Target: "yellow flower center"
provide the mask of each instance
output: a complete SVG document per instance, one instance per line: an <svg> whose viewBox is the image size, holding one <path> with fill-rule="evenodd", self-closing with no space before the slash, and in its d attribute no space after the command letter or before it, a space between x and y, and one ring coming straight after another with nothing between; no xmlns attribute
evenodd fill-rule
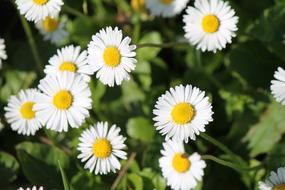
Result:
<svg viewBox="0 0 285 190"><path fill-rule="evenodd" d="M54 32L58 27L59 23L57 19L54 19L48 16L48 17L45 18L43 22L43 28L48 32Z"/></svg>
<svg viewBox="0 0 285 190"><path fill-rule="evenodd" d="M144 0L131 0L131 5L134 10L138 10L141 9L144 5Z"/></svg>
<svg viewBox="0 0 285 190"><path fill-rule="evenodd" d="M205 16L202 21L202 26L203 30L207 33L213 33L218 31L220 24L220 22L217 16L211 14L206 16Z"/></svg>
<svg viewBox="0 0 285 190"><path fill-rule="evenodd" d="M172 160L172 165L175 170L180 173L184 173L184 172L188 171L191 165L191 164L188 158L184 155L180 153L179 153L175 154L175 155Z"/></svg>
<svg viewBox="0 0 285 190"><path fill-rule="evenodd" d="M172 3L174 1L172 0L160 0L161 3L168 5Z"/></svg>
<svg viewBox="0 0 285 190"><path fill-rule="evenodd" d="M194 110L191 104L183 102L185 103L180 103L174 106L174 108L172 110L171 115L174 122L181 125L185 124L189 122L193 119L194 114Z"/></svg>
<svg viewBox="0 0 285 190"><path fill-rule="evenodd" d="M117 47L111 46L107 47L106 46L103 56L106 66L107 65L111 67L115 67L120 63L121 59L121 55Z"/></svg>
<svg viewBox="0 0 285 190"><path fill-rule="evenodd" d="M59 109L64 110L68 109L72 104L73 98L70 92L66 90L60 90L53 98L53 103L55 107Z"/></svg>
<svg viewBox="0 0 285 190"><path fill-rule="evenodd" d="M46 4L49 0L33 0L34 3L38 5L42 5Z"/></svg>
<svg viewBox="0 0 285 190"><path fill-rule="evenodd" d="M20 109L20 112L23 118L27 120L33 119L35 117L35 113L32 109L34 105L34 103L32 102L27 102L23 104Z"/></svg>
<svg viewBox="0 0 285 190"><path fill-rule="evenodd" d="M112 147L110 143L106 138L101 138L103 139L97 139L93 145L93 152L96 157L99 158L103 159L109 157L112 151Z"/></svg>
<svg viewBox="0 0 285 190"><path fill-rule="evenodd" d="M60 65L59 70L63 72L64 71L74 72L75 73L77 69L76 65L74 63L70 62L64 62Z"/></svg>
<svg viewBox="0 0 285 190"><path fill-rule="evenodd" d="M285 183L283 184L278 185L274 187L273 186L273 190L285 190Z"/></svg>

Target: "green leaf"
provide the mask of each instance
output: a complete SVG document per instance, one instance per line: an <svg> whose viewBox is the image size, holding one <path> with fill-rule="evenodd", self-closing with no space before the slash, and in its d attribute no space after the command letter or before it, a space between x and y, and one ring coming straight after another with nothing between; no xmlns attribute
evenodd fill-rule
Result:
<svg viewBox="0 0 285 190"><path fill-rule="evenodd" d="M5 80L4 84L0 89L0 100L7 101L8 97L15 94L19 92L21 90L19 89L23 89L27 88L32 84L36 77L36 74L33 72L27 72L21 71L9 70L5 72L4 76Z"/></svg>
<svg viewBox="0 0 285 190"><path fill-rule="evenodd" d="M135 188L133 189L139 190L143 190L144 182L143 184L143 179L138 175L134 173L130 173L132 174L128 174L128 180L133 184Z"/></svg>
<svg viewBox="0 0 285 190"><path fill-rule="evenodd" d="M135 139L140 140L146 142L150 142L154 139L153 138L155 131L152 123L149 119L142 117L138 117L129 119L127 125L127 132L129 136Z"/></svg>
<svg viewBox="0 0 285 190"><path fill-rule="evenodd" d="M76 174L76 175L72 177L71 181L71 185L74 190L80 189L85 190L94 190L94 187L96 187L96 189L105 190L110 190L110 188L111 184L106 184L101 180L101 176L97 175L98 176L94 176L94 174L89 172L90 171L81 171Z"/></svg>
<svg viewBox="0 0 285 190"><path fill-rule="evenodd" d="M59 159L58 161L58 166L59 166L62 179L64 187L64 190L70 190L70 188L68 180L64 171L61 166Z"/></svg>
<svg viewBox="0 0 285 190"><path fill-rule="evenodd" d="M284 139L282 142L274 146L274 147L268 154L266 158L266 164L270 170L274 170L280 167L281 166L285 166L285 150L284 148L285 144Z"/></svg>
<svg viewBox="0 0 285 190"><path fill-rule="evenodd" d="M43 144L27 142L24 142L17 145L16 148L17 154L20 161L21 167L25 175L29 181L33 184L38 185L42 185L49 189L58 188L62 187L61 175L58 166L58 160L64 169L68 169L70 165L70 161L68 156L64 152L57 148Z"/></svg>
<svg viewBox="0 0 285 190"><path fill-rule="evenodd" d="M145 47L137 50L137 57L139 61L145 60L146 61L151 60L156 57L158 53L159 53L161 49L159 48ZM139 44L148 43L155 43L159 44L163 42L162 41L161 36L159 32L156 32L152 31L154 32L149 32L145 35L143 36L139 42Z"/></svg>
<svg viewBox="0 0 285 190"><path fill-rule="evenodd" d="M259 155L257 154L265 153L271 150L277 142L281 139L282 135L285 131L284 119L285 111L285 107L278 103L272 103L267 109L261 117L259 122L250 129L245 138L245 140L249 142L250 155L253 157Z"/></svg>
<svg viewBox="0 0 285 190"><path fill-rule="evenodd" d="M283 3L278 4L275 6L271 8L265 10L262 15L251 28L250 32L249 33L264 43L268 48L271 51L281 59L285 61L285 56L284 58L285 50L285 44L283 43L285 30L284 31L285 25L285 4L283 0Z"/></svg>
<svg viewBox="0 0 285 190"><path fill-rule="evenodd" d="M232 49L230 53L230 65L231 69L237 72L251 85L257 87L261 87L268 88L274 72L278 66L282 64L282 62L269 52L261 43L253 41L243 43L239 44ZM258 73L257 71L258 68Z"/></svg>
<svg viewBox="0 0 285 190"><path fill-rule="evenodd" d="M17 174L19 167L18 161L11 155L5 152L0 151L0 185L8 184L9 183L13 181L17 178Z"/></svg>

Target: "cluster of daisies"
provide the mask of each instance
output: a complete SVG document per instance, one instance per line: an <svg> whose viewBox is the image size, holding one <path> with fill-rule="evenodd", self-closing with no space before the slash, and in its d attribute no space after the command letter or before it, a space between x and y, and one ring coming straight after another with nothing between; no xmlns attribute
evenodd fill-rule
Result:
<svg viewBox="0 0 285 190"><path fill-rule="evenodd" d="M21 90L17 95L11 96L5 109L5 117L13 130L24 135L34 135L42 127L59 132L66 132L71 128L79 128L89 116L89 111L92 107L91 92L88 84L94 74L104 84L112 87L130 79L130 72L136 68L136 46L131 44L131 38L123 36L122 31L117 28L108 27L93 35L87 50L82 51L80 47L71 45L58 49L57 53L50 58L44 70L45 76L35 89ZM205 92L191 85L179 85L167 91L159 97L153 110L155 126L161 135L166 136L161 152L162 156L158 161L168 186L176 190L187 190L195 188L198 182L202 180L206 164L198 153L189 153L185 151L183 144L195 139L200 133L205 132L205 128L213 119L212 106ZM180 13L186 8L186 13L183 17L185 36L191 44L203 51L212 51L223 50L236 34L238 19L228 2L220 0L195 0L194 6L187 7L189 0L137 0L133 6L140 6L144 4L154 16L172 17ZM125 142L126 138L120 134L120 127L113 125L109 126L108 122L98 122L82 132L79 141L78 149L79 153L78 158L85 163L84 168L96 174L105 174L118 171L121 167L119 159L127 159ZM27 20L35 22L36 26L45 39L55 43L61 41L67 34L65 29L66 18L58 16L63 4L63 0L15 0L21 14L25 16ZM285 168L279 168L276 173L272 172L267 182L260 182L260 190L279 189L285 189ZM275 98L285 105L285 71L278 67L271 89ZM7 58L5 50L4 40L0 39L0 67L2 60ZM31 189L36 190L36 186Z"/></svg>

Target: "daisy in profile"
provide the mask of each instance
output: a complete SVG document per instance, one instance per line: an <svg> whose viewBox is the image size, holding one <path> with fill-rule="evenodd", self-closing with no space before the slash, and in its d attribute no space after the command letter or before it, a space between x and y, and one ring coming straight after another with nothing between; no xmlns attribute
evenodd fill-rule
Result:
<svg viewBox="0 0 285 190"><path fill-rule="evenodd" d="M80 139L79 137L80 142L78 146L79 153L78 157L82 162L86 162L84 168L89 169L92 173L94 170L95 175L99 173L100 174L106 174L110 172L115 172L120 169L121 165L118 159L126 159L127 153L123 150L126 146L123 142L127 139L118 133L120 133L120 128L113 124L109 130L107 122L98 122L95 126L91 126L82 133Z"/></svg>
<svg viewBox="0 0 285 190"><path fill-rule="evenodd" d="M271 88L270 86L271 92L272 94L275 99L283 105L285 105L285 70L280 67L279 66L277 71L275 71L274 76L275 79L271 81Z"/></svg>
<svg viewBox="0 0 285 190"><path fill-rule="evenodd" d="M54 18L57 16L61 9L61 6L64 4L62 0L16 0L16 4L20 12L20 14L24 15L27 20L37 22L44 19L48 16Z"/></svg>
<svg viewBox="0 0 285 190"><path fill-rule="evenodd" d="M285 167L281 167L277 169L277 172L271 171L271 173L268 179L264 182L259 182L259 189L262 190L285 190Z"/></svg>
<svg viewBox="0 0 285 190"><path fill-rule="evenodd" d="M199 135L201 132L205 132L205 125L212 121L212 107L209 101L209 97L205 97L205 93L197 88L190 85L185 86L181 85L171 89L160 97L156 103L155 108L153 111L155 124L156 129L163 135L166 135L166 139L172 138L172 136L175 140L179 140L187 142L189 138L193 140L196 139L195 135Z"/></svg>
<svg viewBox="0 0 285 190"><path fill-rule="evenodd" d="M46 18L37 22L36 23L36 27L42 35L43 36L45 41L51 41L52 43L57 45L61 43L65 38L68 34L66 30L66 24L67 18L65 17L57 17L53 18L49 16L46 17Z"/></svg>
<svg viewBox="0 0 285 190"><path fill-rule="evenodd" d="M7 56L5 48L6 48L4 39L0 38L0 70L2 67L2 60L6 60L7 58Z"/></svg>
<svg viewBox="0 0 285 190"><path fill-rule="evenodd" d="M166 180L168 186L175 190L190 190L196 187L198 181L201 181L204 174L204 168L206 167L206 163L202 160L201 161L201 157L198 153L194 153L191 155L185 154L183 143L169 140L162 144L164 149L161 152L162 156L159 160L159 166L161 167L163 176Z"/></svg>
<svg viewBox="0 0 285 190"><path fill-rule="evenodd" d="M93 71L97 72L96 76L102 83L111 87L115 85L121 85L122 81L130 79L129 73L135 69L136 64L137 60L133 57L137 56L135 51L136 47L135 45L130 45L132 39L128 37L123 38L122 31L117 28L113 29L110 27L105 28L107 29L102 29L96 34L92 36L92 40L88 46L88 61Z"/></svg>
<svg viewBox="0 0 285 190"><path fill-rule="evenodd" d="M90 80L90 76L88 76L94 74L91 70L90 66L87 61L87 51L82 51L81 53L81 49L80 46L76 46L70 45L57 50L57 54L50 58L49 61L49 65L45 66L44 72L48 75L55 75L59 73L65 72L65 71L73 73L77 73L83 76L84 80L88 81Z"/></svg>
<svg viewBox="0 0 285 190"><path fill-rule="evenodd" d="M230 7L228 2L224 2L221 0L196 0L193 7L189 6L186 11L186 15L184 15L183 20L185 24L184 29L186 33L185 36L189 41L192 44L197 46L197 49L201 49L203 51L211 51L216 52L217 50L221 50L226 47L226 44L232 42L232 38L236 36L238 18L239 17L235 16L235 11Z"/></svg>
<svg viewBox="0 0 285 190"><path fill-rule="evenodd" d="M89 109L91 109L91 93L88 84L84 80L81 75L76 75L73 73L65 72L57 75L49 75L42 79L38 87L42 92L42 93L37 96L36 103L34 107L36 111L36 115L45 126L49 129L60 132L64 131L68 131L68 126L71 126L72 128L76 128L80 127L85 120L89 115Z"/></svg>
<svg viewBox="0 0 285 190"><path fill-rule="evenodd" d="M186 7L189 0L145 0L145 5L150 11L152 15L157 16L168 17L172 17L182 12L182 10Z"/></svg>
<svg viewBox="0 0 285 190"><path fill-rule="evenodd" d="M34 186L31 188L23 188L21 187L17 189L19 190L44 190L43 187L36 188L38 187Z"/></svg>
<svg viewBox="0 0 285 190"><path fill-rule="evenodd" d="M5 112L5 117L7 121L11 126L12 130L17 131L19 135L20 134L27 135L35 135L36 131L38 131L42 126L37 116L36 115L36 111L34 110L35 100L36 96L38 95L39 91L35 89L28 89L26 90L22 90L15 96L11 96L8 101L8 105L4 108Z"/></svg>

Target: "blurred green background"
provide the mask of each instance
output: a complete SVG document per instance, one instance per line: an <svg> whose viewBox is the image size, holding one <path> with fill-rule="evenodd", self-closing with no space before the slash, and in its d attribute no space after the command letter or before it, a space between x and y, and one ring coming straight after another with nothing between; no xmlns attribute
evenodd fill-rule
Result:
<svg viewBox="0 0 285 190"><path fill-rule="evenodd" d="M169 48L142 48L137 51L138 63L131 80L118 87L110 88L105 86L94 77L90 84L93 102L91 116L80 129L70 129L68 133L56 133L42 128L34 137L21 136L12 131L4 119L4 110L8 97L28 87L36 87L43 74L37 67L19 16L11 0L0 0L0 36L5 39L8 57L0 71L0 117L4 127L0 132L0 189L9 190L22 186L42 185L47 189L64 189L57 160L59 160L73 190L109 190L119 174L111 174L103 176L96 176L83 169L84 164L76 158L78 154L76 149L80 133L91 124L102 120L120 126L123 134L127 137L128 155L137 155L116 189L162 190L167 188L158 165L163 139L155 130L152 119L152 110L158 97L172 86L180 84L192 84L207 92L213 105L214 120L207 128L207 134L227 146L235 155L230 155L206 139L199 137L185 145L189 153L196 152L202 155L210 154L239 166L236 170L208 160L203 181L195 190L230 190L257 189L257 182L265 177L269 171L285 165L285 140L283 135L285 131L285 108L274 101L270 94L269 86L276 68L285 64L285 46L283 42L285 31L285 0L232 0L230 3L239 17L239 31L232 44L222 51L215 53L201 53L191 46L186 44ZM169 19L151 17L144 8L134 11L129 0L64 0L65 4L61 13L68 16L67 30L70 35L62 45L55 46L43 40L33 23L27 23L30 28L43 64L47 64L50 57L56 53L56 49L66 44L79 44L84 50L92 37L100 29L107 26L117 26L123 30L125 35L132 37L134 44L175 42L183 40L183 32L182 14ZM250 170L244 168L259 166ZM193 0L188 4L193 6Z"/></svg>

